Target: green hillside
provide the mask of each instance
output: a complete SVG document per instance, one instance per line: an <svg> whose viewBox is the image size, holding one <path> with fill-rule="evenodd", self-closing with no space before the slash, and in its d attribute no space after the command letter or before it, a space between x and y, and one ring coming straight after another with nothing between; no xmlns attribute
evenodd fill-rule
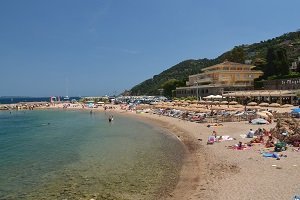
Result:
<svg viewBox="0 0 300 200"><path fill-rule="evenodd" d="M286 61L280 63L287 69L300 55L300 31L285 34L281 36L249 45L240 45L214 59L187 60L179 63L143 82L133 87L129 92L132 95L159 95L159 89L162 88L163 84L170 80L177 79L177 86L184 86L187 80L189 75L200 73L202 68L223 62L225 60L243 63L247 61L257 66L257 68L267 72L267 77L262 77L266 79L270 76L274 76L275 75L267 71L272 63L268 63L271 55L275 54L274 61L276 58L277 53L281 59L286 59ZM272 73L279 74L278 70ZM294 76L298 76L299 74L294 74ZM273 62L279 65L278 62ZM282 75L284 75L282 71Z"/></svg>

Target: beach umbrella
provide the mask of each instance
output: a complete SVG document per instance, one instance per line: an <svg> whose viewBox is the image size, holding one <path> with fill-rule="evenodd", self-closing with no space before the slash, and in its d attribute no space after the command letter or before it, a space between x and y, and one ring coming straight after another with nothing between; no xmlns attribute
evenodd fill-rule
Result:
<svg viewBox="0 0 300 200"><path fill-rule="evenodd" d="M255 102L251 102L246 105L250 106L256 106L258 104Z"/></svg>
<svg viewBox="0 0 300 200"><path fill-rule="evenodd" d="M280 104L276 103L272 103L268 106L273 107L280 107Z"/></svg>
<svg viewBox="0 0 300 200"><path fill-rule="evenodd" d="M228 101L221 101L220 103L224 105L228 104Z"/></svg>
<svg viewBox="0 0 300 200"><path fill-rule="evenodd" d="M216 104L215 105L220 103L220 101L213 101L212 104Z"/></svg>
<svg viewBox="0 0 300 200"><path fill-rule="evenodd" d="M295 108L291 110L293 111L291 112L300 113L300 108Z"/></svg>
<svg viewBox="0 0 300 200"><path fill-rule="evenodd" d="M269 116L273 116L273 114L271 112L267 111L262 111L260 112L265 113Z"/></svg>
<svg viewBox="0 0 300 200"><path fill-rule="evenodd" d="M264 103L260 103L259 106L264 107L268 107L269 105L269 103L263 102Z"/></svg>
<svg viewBox="0 0 300 200"><path fill-rule="evenodd" d="M235 105L239 103L235 101L234 101L229 102L230 105Z"/></svg>
<svg viewBox="0 0 300 200"><path fill-rule="evenodd" d="M274 116L270 113L269 112L267 113L267 112L263 112L263 111L261 112L257 112L256 115L264 118L270 118L270 117ZM269 113L269 114L268 113Z"/></svg>
<svg viewBox="0 0 300 200"><path fill-rule="evenodd" d="M251 120L251 123L254 124L268 124L270 123L266 120L261 118L259 118Z"/></svg>
<svg viewBox="0 0 300 200"><path fill-rule="evenodd" d="M293 107L293 105L289 104L285 104L280 107L286 107L284 108L289 107Z"/></svg>
<svg viewBox="0 0 300 200"><path fill-rule="evenodd" d="M210 95L202 98L207 99L212 99L216 97L214 95Z"/></svg>
<svg viewBox="0 0 300 200"><path fill-rule="evenodd" d="M224 98L220 95L215 95L214 98L217 99L221 99Z"/></svg>

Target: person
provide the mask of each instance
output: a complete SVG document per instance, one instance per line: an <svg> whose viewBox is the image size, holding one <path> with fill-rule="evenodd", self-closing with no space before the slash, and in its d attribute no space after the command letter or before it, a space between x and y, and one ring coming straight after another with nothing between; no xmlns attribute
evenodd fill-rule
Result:
<svg viewBox="0 0 300 200"><path fill-rule="evenodd" d="M240 150L242 150L244 147L242 142L240 140L237 146L237 149Z"/></svg>
<svg viewBox="0 0 300 200"><path fill-rule="evenodd" d="M250 130L247 134L247 138L253 138L254 134L254 132L251 128Z"/></svg>
<svg viewBox="0 0 300 200"><path fill-rule="evenodd" d="M212 134L212 135L215 139L216 143L217 142L219 141L219 137L218 139L217 134L215 130L214 130Z"/></svg>
<svg viewBox="0 0 300 200"><path fill-rule="evenodd" d="M269 132L264 128L263 129L263 135L265 136L269 136Z"/></svg>
<svg viewBox="0 0 300 200"><path fill-rule="evenodd" d="M216 138L217 138L217 134L215 130L214 130L212 135Z"/></svg>
<svg viewBox="0 0 300 200"><path fill-rule="evenodd" d="M256 136L264 135L263 134L263 132L261 128L260 128L256 130L254 134Z"/></svg>
<svg viewBox="0 0 300 200"><path fill-rule="evenodd" d="M274 138L271 136L269 136L268 141L267 139L265 147L268 148L276 146L274 145L275 141L274 143Z"/></svg>
<svg viewBox="0 0 300 200"><path fill-rule="evenodd" d="M251 140L250 143L264 143L264 137L265 136L261 135L260 136Z"/></svg>

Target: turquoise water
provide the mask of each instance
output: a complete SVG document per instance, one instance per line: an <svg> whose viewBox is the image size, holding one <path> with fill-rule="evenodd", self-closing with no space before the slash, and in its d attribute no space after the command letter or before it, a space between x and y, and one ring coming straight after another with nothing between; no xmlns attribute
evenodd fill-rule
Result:
<svg viewBox="0 0 300 200"><path fill-rule="evenodd" d="M94 113L75 111L52 111L24 111L0 112L0 199L112 199L156 199L173 189L178 179L178 175L181 168L184 151L182 145L176 138L166 134L162 134L162 130L132 119L116 115L113 122L109 123L104 113Z"/></svg>

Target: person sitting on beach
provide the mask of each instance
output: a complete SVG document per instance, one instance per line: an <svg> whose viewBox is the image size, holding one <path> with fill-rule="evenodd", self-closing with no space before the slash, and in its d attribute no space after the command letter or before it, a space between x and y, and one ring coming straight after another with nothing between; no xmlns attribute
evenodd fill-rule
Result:
<svg viewBox="0 0 300 200"><path fill-rule="evenodd" d="M259 128L255 131L254 135L257 136L263 135L263 132L261 128Z"/></svg>
<svg viewBox="0 0 300 200"><path fill-rule="evenodd" d="M244 146L243 144L240 140L237 146L237 149L240 150L241 150L245 147Z"/></svg>
<svg viewBox="0 0 300 200"><path fill-rule="evenodd" d="M251 140L250 143L264 143L264 137L265 136L261 135L260 136Z"/></svg>
<svg viewBox="0 0 300 200"><path fill-rule="evenodd" d="M269 136L269 132L264 128L263 129L263 135L265 136Z"/></svg>
<svg viewBox="0 0 300 200"><path fill-rule="evenodd" d="M247 138L253 138L254 134L254 132L251 128L250 130L247 134L247 136L246 134Z"/></svg>
<svg viewBox="0 0 300 200"><path fill-rule="evenodd" d="M268 148L276 146L273 144L275 144L274 139L272 136L269 136L268 141L267 139L265 147Z"/></svg>

